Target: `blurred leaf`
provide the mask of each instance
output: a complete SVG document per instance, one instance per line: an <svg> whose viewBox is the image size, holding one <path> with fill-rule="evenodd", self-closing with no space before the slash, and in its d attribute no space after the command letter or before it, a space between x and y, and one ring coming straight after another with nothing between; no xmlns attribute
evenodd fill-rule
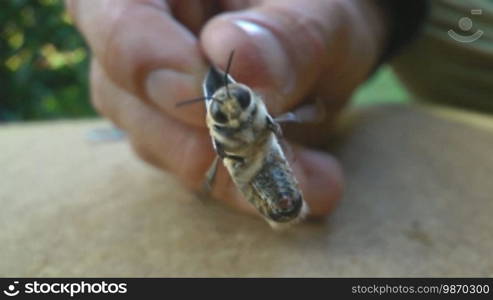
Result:
<svg viewBox="0 0 493 300"><path fill-rule="evenodd" d="M374 104L391 103L407 102L411 101L407 92L400 83L389 67L386 66L382 68L375 74L363 85L359 88L353 96L352 105L359 106L376 105Z"/></svg>

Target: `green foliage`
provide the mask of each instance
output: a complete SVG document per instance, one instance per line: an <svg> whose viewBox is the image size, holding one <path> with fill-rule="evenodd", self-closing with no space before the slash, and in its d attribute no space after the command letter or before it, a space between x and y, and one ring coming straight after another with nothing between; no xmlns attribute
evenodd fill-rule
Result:
<svg viewBox="0 0 493 300"><path fill-rule="evenodd" d="M62 1L58 0L7 0L0 3L0 121L44 119L54 119L64 117L74 117L91 116L96 115L88 101L89 97L88 88L88 52L83 40L72 25L70 20L64 9Z"/></svg>
<svg viewBox="0 0 493 300"><path fill-rule="evenodd" d="M88 80L88 52L83 40L74 27L65 11L61 0L2 0L0 6L0 121L50 119L94 116L96 114L89 103ZM358 106L386 102L406 101L408 97L387 67L379 72L355 94L353 104Z"/></svg>

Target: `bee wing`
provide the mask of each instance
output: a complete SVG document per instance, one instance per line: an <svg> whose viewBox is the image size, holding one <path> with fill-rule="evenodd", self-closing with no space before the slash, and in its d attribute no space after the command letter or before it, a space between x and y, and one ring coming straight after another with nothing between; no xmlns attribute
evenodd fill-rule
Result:
<svg viewBox="0 0 493 300"><path fill-rule="evenodd" d="M211 66L203 82L203 92L206 99L211 99L213 95L219 88L223 87L227 84L236 83L232 76L229 75L225 76L225 73L213 66ZM226 78L227 82L224 82Z"/></svg>
<svg viewBox="0 0 493 300"><path fill-rule="evenodd" d="M293 163L297 161L297 159L294 153L292 148L287 142L285 138L281 136L282 137L278 137L278 141L287 160L291 163Z"/></svg>

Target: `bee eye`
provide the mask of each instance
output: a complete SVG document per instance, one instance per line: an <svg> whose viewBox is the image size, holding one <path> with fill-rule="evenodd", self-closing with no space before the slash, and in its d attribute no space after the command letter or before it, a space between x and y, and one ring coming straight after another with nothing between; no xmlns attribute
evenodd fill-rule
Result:
<svg viewBox="0 0 493 300"><path fill-rule="evenodd" d="M226 116L221 110L217 109L212 115L214 120L218 123L226 123L228 120Z"/></svg>
<svg viewBox="0 0 493 300"><path fill-rule="evenodd" d="M250 104L251 98L249 91L248 91L244 89L239 89L235 91L235 96L239 103L242 108L242 109L246 109Z"/></svg>

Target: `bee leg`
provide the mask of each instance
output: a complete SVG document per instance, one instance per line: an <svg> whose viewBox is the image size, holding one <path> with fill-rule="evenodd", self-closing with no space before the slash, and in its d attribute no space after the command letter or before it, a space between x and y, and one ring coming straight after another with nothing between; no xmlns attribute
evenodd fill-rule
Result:
<svg viewBox="0 0 493 300"><path fill-rule="evenodd" d="M216 156L211 165L205 174L204 182L202 187L202 191L204 195L208 196L211 194L214 182L216 176L219 159L220 157L216 155Z"/></svg>
<svg viewBox="0 0 493 300"><path fill-rule="evenodd" d="M238 163L240 164L244 164L245 163L245 159L242 157L234 155L230 155L225 152L223 144L214 139L213 142L214 148L221 159L227 158L233 160Z"/></svg>

